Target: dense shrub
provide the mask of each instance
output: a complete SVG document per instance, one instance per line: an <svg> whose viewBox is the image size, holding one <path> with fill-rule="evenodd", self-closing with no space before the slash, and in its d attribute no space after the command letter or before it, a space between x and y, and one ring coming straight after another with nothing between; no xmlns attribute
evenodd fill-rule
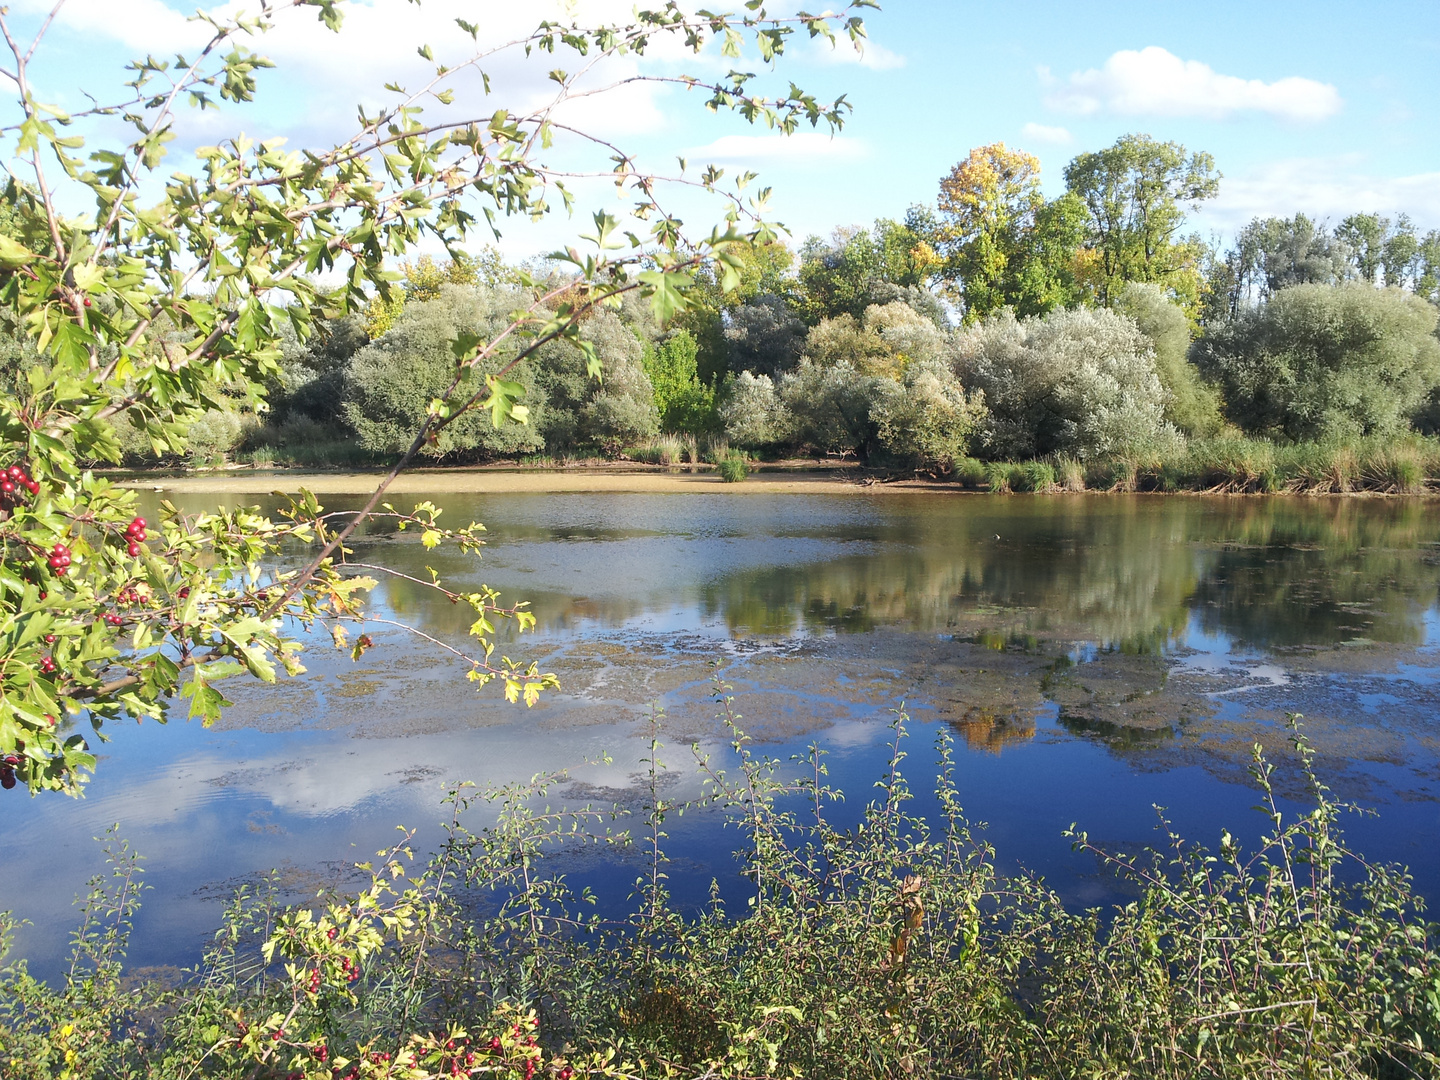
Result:
<svg viewBox="0 0 1440 1080"><path fill-rule="evenodd" d="M1043 317L1018 320L1008 310L956 335L957 371L965 386L981 390L990 415L982 430L985 448L992 457L1031 458L1062 452L1082 459L1174 441L1178 433L1163 420L1165 392L1156 371L1152 349L1133 321L1106 310L1056 310Z"/></svg>
<svg viewBox="0 0 1440 1080"><path fill-rule="evenodd" d="M876 421L878 444L888 454L919 466L938 465L948 470L954 462L965 457L971 436L986 412L979 394L968 396L949 365L940 360L926 360L909 364L902 383L884 379L878 388L870 413Z"/></svg>
<svg viewBox="0 0 1440 1080"><path fill-rule="evenodd" d="M790 440L794 424L793 418L782 401L770 376L746 371L727 382L723 390L723 399L718 412L726 438L735 445L756 449L770 447Z"/></svg>
<svg viewBox="0 0 1440 1080"><path fill-rule="evenodd" d="M456 361L450 343L464 330L488 339L505 327L507 314L522 303L523 293L446 284L435 299L407 304L385 336L358 351L347 366L343 417L354 428L366 450L391 453L407 449L426 416L432 400L443 395L455 375ZM532 369L527 362L509 376L527 387L525 404L532 410L530 423L495 427L486 413L471 411L446 427L424 451L430 457L458 453L490 455L516 453L540 448L545 417L544 395L536 393ZM477 374L497 370L507 359L502 355L491 358Z"/></svg>
<svg viewBox="0 0 1440 1080"><path fill-rule="evenodd" d="M547 445L552 451L592 445L612 454L628 445L655 435L660 427L653 386L644 369L645 344L617 314L603 310L585 322L581 334L592 343L603 366L601 381L588 376L585 357L572 346L554 342L537 354L535 383L545 393L546 413L541 427Z"/></svg>
<svg viewBox="0 0 1440 1080"><path fill-rule="evenodd" d="M405 839L374 862L369 886L286 910L264 884L238 895L197 971L173 990L125 972L122 958L141 892L134 854L112 845L114 875L94 882L68 973L52 988L16 965L0 971L0 1042L13 1080L171 1080L174 1076L331 1078L335 1075L420 1080L471 1074L576 1078L984 1077L988 1080L1146 1077L1151 1080L1435 1077L1440 1066L1440 964L1435 935L1404 871L1352 855L1337 825L1343 810L1315 780L1303 738L1293 743L1309 795L1282 800L1258 746L1251 773L1264 824L1253 847L1225 829L1210 849L1163 830L1157 849L1111 852L1072 826L1070 840L1134 897L1106 912L1073 910L1039 878L1000 874L997 853L964 819L951 735L940 733L934 814L918 814L906 776L903 719L883 773L853 827L832 820L844 794L829 785L819 748L787 778L777 761L754 755L725 698L739 760L730 772L700 757L701 805L733 825L749 903L731 910L718 897L697 912L671 898L664 821L688 808L667 794L655 736L638 811L539 810L567 775L557 772L482 796L457 792L446 841L427 869L413 865ZM574 862L546 857L568 847L620 845L610 819L634 814L639 872L627 915L601 920L567 879Z"/></svg>
<svg viewBox="0 0 1440 1080"><path fill-rule="evenodd" d="M1440 343L1435 336L1437 309L1415 295L1353 283L1336 286L1306 284L1280 290L1264 305L1244 311L1206 336L1196 349L1199 363L1221 386L1229 418L1251 433L1294 440L1396 435L1408 428L1412 414L1423 407L1440 380Z"/></svg>
<svg viewBox="0 0 1440 1080"><path fill-rule="evenodd" d="M765 294L725 314L724 334L730 371L737 373L749 371L757 375L774 376L794 368L803 350L807 329L805 324L779 296Z"/></svg>
<svg viewBox="0 0 1440 1080"><path fill-rule="evenodd" d="M240 446L245 436L246 429L245 420L237 410L211 408L189 426L186 441L187 449L193 460L208 463L231 453Z"/></svg>
<svg viewBox="0 0 1440 1080"><path fill-rule="evenodd" d="M845 359L831 364L816 363L806 356L797 370L782 377L778 390L780 398L793 420L793 438L824 453L868 455L878 444L878 425L872 417L872 410L888 380L881 376L867 374Z"/></svg>
<svg viewBox="0 0 1440 1080"><path fill-rule="evenodd" d="M1114 304L1114 310L1134 320L1152 346L1157 373L1165 392L1164 418L1188 436L1204 436L1216 433L1223 423L1219 393L1203 379L1198 368L1190 362L1191 325L1184 311L1169 299L1158 285L1133 282L1127 285Z"/></svg>

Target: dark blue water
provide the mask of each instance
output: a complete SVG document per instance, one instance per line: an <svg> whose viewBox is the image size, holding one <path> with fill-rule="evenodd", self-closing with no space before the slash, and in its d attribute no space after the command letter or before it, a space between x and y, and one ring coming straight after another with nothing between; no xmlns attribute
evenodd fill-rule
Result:
<svg viewBox="0 0 1440 1080"><path fill-rule="evenodd" d="M116 726L86 798L4 799L7 841L0 905L31 921L16 946L43 975L58 970L74 920L70 901L104 865L95 838L113 823L146 857L148 891L129 954L134 965L193 964L234 886L274 867L296 899L346 879L347 867L395 840L397 824L418 829L420 850L439 841L445 788L463 781L497 785L572 766L576 786L559 786L560 797L640 800L648 708L666 709L663 758L676 778L669 799L700 794L690 741L723 763L731 753L714 717L712 674L722 672L760 752L787 762L814 741L826 749L831 783L849 793L835 818L855 821L885 768L894 709L910 712L904 768L920 812L934 807L935 738L943 729L957 740L956 778L965 806L1006 867L1040 872L1073 903L1107 905L1125 894L1091 857L1072 852L1061 831L1076 822L1101 843L1129 849L1152 839L1158 804L1179 833L1213 844L1222 827L1252 839L1263 827L1246 767L1256 739L1280 761L1287 808L1306 801L1286 747L1285 712L1304 712L1327 784L1379 814L1347 818L1347 835L1370 857L1409 865L1423 894L1440 898L1440 525L1435 504L1421 501L1113 497L780 496L732 495L438 496L450 519L485 520L493 543L481 561L425 552L412 538L373 532L355 557L421 575L427 563L459 583L485 581L535 604L540 632L503 646L559 674L565 690L528 713L470 689L457 665L385 623L370 628L381 645L357 664L312 641L308 675L286 687L234 686L235 711L213 730L182 722ZM672 891L698 905L716 878L731 898L745 891L729 853L743 841L712 812L669 819ZM373 599L377 618L411 622L441 640L464 643L465 614L402 582L382 585ZM638 855L580 869L618 910L641 867ZM181 506L210 509L217 500L187 495Z"/></svg>

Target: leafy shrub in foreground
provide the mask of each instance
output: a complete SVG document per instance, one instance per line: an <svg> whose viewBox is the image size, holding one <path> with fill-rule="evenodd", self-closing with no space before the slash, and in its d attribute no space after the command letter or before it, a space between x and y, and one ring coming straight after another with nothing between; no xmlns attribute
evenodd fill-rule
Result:
<svg viewBox="0 0 1440 1080"><path fill-rule="evenodd" d="M1440 1060L1440 956L1406 874L1353 856L1336 825L1343 810L1315 780L1306 741L1294 738L1314 808L1288 815L1274 796L1272 767L1256 752L1252 773L1269 830L1252 852L1226 831L1213 851L1184 842L1162 820L1163 846L1135 856L1108 853L1072 827L1072 841L1132 886L1136 898L1110 913L1070 911L1039 879L999 876L992 848L970 830L961 811L951 736L939 735L935 817L912 811L902 717L881 779L855 828L831 823L841 793L828 785L823 751L813 747L789 781L777 761L756 755L722 695L738 761L729 773L696 751L706 794L694 805L666 798L657 724L633 836L609 831L618 811L540 809L563 772L487 793L455 792L448 839L424 871L414 870L405 843L382 855L365 890L283 910L264 887L238 896L199 971L177 989L122 988L120 959L137 896L134 860L121 848L111 885L92 892L72 974L52 990L13 964L0 978L0 1057L15 1080L205 1076L432 1080L442 1077L818 1077L1151 1078L1436 1077ZM721 814L737 832L737 858L752 889L746 910L730 912L717 895L698 913L680 909L668 894L664 823L685 809ZM611 921L596 916L550 856L565 846L632 847L641 859L630 915ZM477 802L498 811L494 825L472 833L464 822Z"/></svg>

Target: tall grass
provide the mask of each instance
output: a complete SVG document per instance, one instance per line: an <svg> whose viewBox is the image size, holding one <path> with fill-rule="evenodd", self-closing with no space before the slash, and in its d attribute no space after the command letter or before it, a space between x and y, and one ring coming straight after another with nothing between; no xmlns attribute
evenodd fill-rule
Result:
<svg viewBox="0 0 1440 1080"><path fill-rule="evenodd" d="M1399 439L1358 439L1347 442L1283 444L1230 432L1151 453L1131 453L1081 462L1063 455L1037 462L993 462L957 464L956 479L967 486L983 486L996 493L1031 491L1130 491L1317 494L1363 492L1413 495L1440 489L1440 439L1412 435Z"/></svg>

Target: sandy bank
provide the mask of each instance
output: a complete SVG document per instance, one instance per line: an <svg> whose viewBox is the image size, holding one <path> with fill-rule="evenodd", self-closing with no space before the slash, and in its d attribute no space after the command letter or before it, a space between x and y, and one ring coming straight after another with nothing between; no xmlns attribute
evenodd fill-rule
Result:
<svg viewBox="0 0 1440 1080"><path fill-rule="evenodd" d="M518 470L449 468L411 471L401 475L389 489L395 494L474 493L478 494L587 493L826 494L851 494L917 490L925 487L956 492L955 487L910 481L868 485L834 471L758 473L739 483L724 484L715 473L615 471L599 469L552 470ZM181 492L215 492L239 494L265 494L278 490L292 492L305 488L319 495L362 494L372 491L382 476L372 473L281 471L248 471L178 476L156 475L125 478L122 483L133 488Z"/></svg>

